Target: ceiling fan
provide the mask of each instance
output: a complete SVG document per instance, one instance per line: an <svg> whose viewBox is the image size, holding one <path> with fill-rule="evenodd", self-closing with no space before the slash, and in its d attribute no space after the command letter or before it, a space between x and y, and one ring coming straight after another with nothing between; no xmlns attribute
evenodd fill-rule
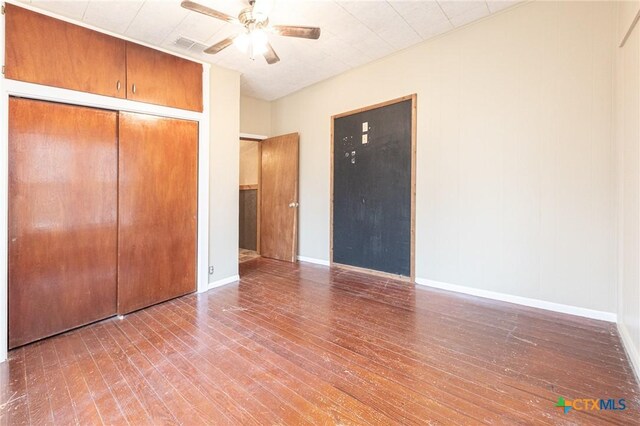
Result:
<svg viewBox="0 0 640 426"><path fill-rule="evenodd" d="M192 1L185 0L180 4L184 8L231 23L238 23L244 26L244 32L225 39L204 50L207 54L216 54L234 43L241 50L249 53L250 59L255 59L255 55L263 55L269 65L277 63L280 59L269 42L267 33L272 33L283 36L311 39L319 39L321 31L319 27L277 25L270 25L268 16L271 8L272 0L249 0L249 6L241 10L237 18Z"/></svg>

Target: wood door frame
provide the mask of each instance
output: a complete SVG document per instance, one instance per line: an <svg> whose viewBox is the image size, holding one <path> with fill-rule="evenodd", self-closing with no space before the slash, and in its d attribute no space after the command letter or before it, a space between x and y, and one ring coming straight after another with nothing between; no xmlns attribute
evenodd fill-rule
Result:
<svg viewBox="0 0 640 426"><path fill-rule="evenodd" d="M8 250L8 109L9 97L13 96L103 109L144 114L197 121L199 125L198 164L197 263L197 293L209 290L209 203L210 101L210 66L203 65L203 97L204 109L202 113L149 104L70 90L11 80L0 77L0 133L3 137L3 141L0 145L0 177L4 177L0 183L0 362L6 361L8 352ZM0 19L0 56L4 53L4 19Z"/></svg>
<svg viewBox="0 0 640 426"><path fill-rule="evenodd" d="M257 188L256 211L256 234L256 253L260 255L260 239L261 235L260 231L261 199L261 174L262 146L261 142L269 137L258 135L249 135L240 133L240 141L254 142L258 144L258 181ZM253 186L251 185L240 185L240 187L245 186Z"/></svg>
<svg viewBox="0 0 640 426"><path fill-rule="evenodd" d="M330 150L330 248L329 265L349 270L368 273L374 275L402 280L402 281L415 282L415 248L416 196L416 178L417 128L417 93L409 95L345 112L337 114L331 116ZM375 270L371 269L342 264L334 262L334 243L333 239L334 231L334 131L334 124L336 119L403 102L411 99L412 104L411 123L411 207L410 234L411 234L410 251L410 277Z"/></svg>

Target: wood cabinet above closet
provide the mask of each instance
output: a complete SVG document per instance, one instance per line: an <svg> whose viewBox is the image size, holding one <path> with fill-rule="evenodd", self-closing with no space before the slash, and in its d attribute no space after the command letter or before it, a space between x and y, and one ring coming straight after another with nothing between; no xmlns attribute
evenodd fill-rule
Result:
<svg viewBox="0 0 640 426"><path fill-rule="evenodd" d="M5 9L6 21L5 25L6 37L5 78L121 98L126 98L125 81L126 75L125 50L126 41L33 12L11 4L6 4Z"/></svg>
<svg viewBox="0 0 640 426"><path fill-rule="evenodd" d="M34 12L11 4L6 4L6 19L5 78L131 100L202 112L202 65L197 63Z"/></svg>
<svg viewBox="0 0 640 426"><path fill-rule="evenodd" d="M198 111L202 111L202 65L146 47L132 43L127 43L126 50L127 74L127 98L133 100L183 109Z"/></svg>

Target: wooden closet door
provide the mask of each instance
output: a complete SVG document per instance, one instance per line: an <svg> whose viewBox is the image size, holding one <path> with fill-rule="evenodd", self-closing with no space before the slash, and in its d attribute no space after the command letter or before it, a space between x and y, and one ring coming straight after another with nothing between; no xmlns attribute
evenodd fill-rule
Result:
<svg viewBox="0 0 640 426"><path fill-rule="evenodd" d="M125 98L126 92L125 41L94 31L21 8L10 4L6 4L6 19L5 78L121 98Z"/></svg>
<svg viewBox="0 0 640 426"><path fill-rule="evenodd" d="M116 311L117 209L117 114L109 111L15 98L10 98L9 106L9 344L11 348L113 315Z"/></svg>
<svg viewBox="0 0 640 426"><path fill-rule="evenodd" d="M196 122L126 113L121 113L119 124L119 213L118 266L118 313L126 313L195 291L196 285L197 180L197 162L198 126Z"/></svg>

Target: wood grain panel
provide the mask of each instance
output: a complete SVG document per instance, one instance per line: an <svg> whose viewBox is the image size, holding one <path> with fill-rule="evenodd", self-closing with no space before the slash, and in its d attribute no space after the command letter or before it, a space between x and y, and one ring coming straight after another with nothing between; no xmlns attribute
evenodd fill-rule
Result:
<svg viewBox="0 0 640 426"><path fill-rule="evenodd" d="M125 41L116 38L43 15L6 3L6 25L5 74L6 78L120 98L125 98L126 92Z"/></svg>
<svg viewBox="0 0 640 426"><path fill-rule="evenodd" d="M126 113L121 113L119 125L119 166L118 313L125 313L191 292L195 290L197 211L197 164L198 126L196 122Z"/></svg>
<svg viewBox="0 0 640 426"><path fill-rule="evenodd" d="M265 257L292 262L296 261L297 252L298 188L299 135L295 133L267 139L261 142L260 205L260 254Z"/></svg>
<svg viewBox="0 0 640 426"><path fill-rule="evenodd" d="M11 98L9 106L9 346L14 347L113 315L116 311L117 164L117 116L115 112L15 98Z"/></svg>
<svg viewBox="0 0 640 426"><path fill-rule="evenodd" d="M257 189L239 190L239 248L254 251L257 249Z"/></svg>
<svg viewBox="0 0 640 426"><path fill-rule="evenodd" d="M129 42L126 43L127 71L127 98L132 100L196 111L203 111L202 94L202 65L197 63Z"/></svg>
<svg viewBox="0 0 640 426"><path fill-rule="evenodd" d="M122 320L112 319L9 352L9 360L0 371L0 424L142 424L343 425L430 424L453 425L637 425L640 414L637 395L640 390L614 324L412 285L400 281L304 263L293 264L262 258L240 264L241 281L197 295L190 295L130 314ZM559 398L626 398L626 410L572 410L566 414L555 404Z"/></svg>

